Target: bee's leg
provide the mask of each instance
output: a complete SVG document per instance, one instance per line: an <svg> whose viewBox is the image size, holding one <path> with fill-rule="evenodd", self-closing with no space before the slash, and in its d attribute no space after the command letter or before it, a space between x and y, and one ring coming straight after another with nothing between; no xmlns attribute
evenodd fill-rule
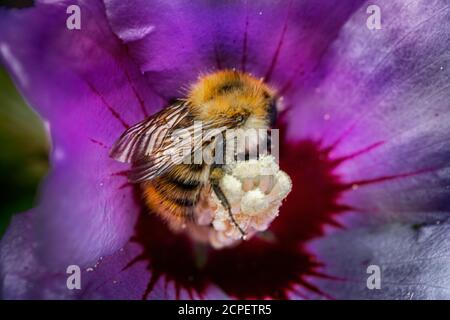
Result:
<svg viewBox="0 0 450 320"><path fill-rule="evenodd" d="M232 222L239 231L241 233L242 239L246 239L246 234L239 225L235 219L231 211L231 207L225 195L219 185L219 180L223 177L224 173L222 168L211 166L210 180L213 191L218 198L222 205L228 212L230 218Z"/></svg>
<svg viewBox="0 0 450 320"><path fill-rule="evenodd" d="M244 239L245 241L246 235L245 233L242 229L234 218L234 217L231 211L231 208L227 199L219 185L213 183L212 186L214 192L220 201L223 206L228 212L230 218L232 222L239 231L241 233L242 239Z"/></svg>

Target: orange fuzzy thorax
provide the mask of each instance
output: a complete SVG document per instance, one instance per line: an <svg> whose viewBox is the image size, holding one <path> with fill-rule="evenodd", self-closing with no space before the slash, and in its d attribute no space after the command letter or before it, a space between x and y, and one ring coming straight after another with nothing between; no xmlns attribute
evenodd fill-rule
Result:
<svg viewBox="0 0 450 320"><path fill-rule="evenodd" d="M191 112L199 121L208 121L217 120L222 123L227 119L234 119L240 116L247 118L251 116L259 120L261 127L267 126L267 121L268 105L275 95L274 90L269 87L260 79L255 78L245 73L229 70L225 70L203 76L191 88L188 95L187 100Z"/></svg>

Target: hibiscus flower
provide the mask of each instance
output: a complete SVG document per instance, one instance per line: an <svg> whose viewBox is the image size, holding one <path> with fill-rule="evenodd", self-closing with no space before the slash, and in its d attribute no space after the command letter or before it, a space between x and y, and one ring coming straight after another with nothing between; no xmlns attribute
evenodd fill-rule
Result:
<svg viewBox="0 0 450 320"><path fill-rule="evenodd" d="M324 0L196 1L97 0L61 1L36 0L33 6L19 9L0 8L0 57L21 92L46 123L51 139L51 170L40 188L38 205L30 211L16 215L1 242L0 257L1 296L8 299L76 299L273 298L346 299L361 298L429 299L450 297L449 251L450 139L450 12L447 0L351 0L338 2ZM135 186L127 181L129 166L109 158L109 149L125 130L182 96L182 89L191 84L202 74L232 68L261 77L283 97L284 109L276 126L281 129L280 166L291 177L293 188L269 231L233 247L218 250L195 242L188 235L172 233L158 217L148 212ZM68 265L81 267L81 289L69 290L66 285ZM76 4L80 10L80 29L67 28L68 6ZM381 288L369 289L368 279L379 267ZM376 4L382 24L373 29L368 22Z"/></svg>

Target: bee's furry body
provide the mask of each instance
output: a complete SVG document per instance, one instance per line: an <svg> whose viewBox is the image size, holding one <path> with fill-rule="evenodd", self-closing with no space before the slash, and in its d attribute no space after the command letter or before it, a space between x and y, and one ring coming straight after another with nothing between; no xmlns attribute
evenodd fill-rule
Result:
<svg viewBox="0 0 450 320"><path fill-rule="evenodd" d="M180 226L186 223L195 222L194 210L201 197L203 189L212 187L216 194L226 203L217 182L217 170L221 168L220 164L180 164L167 165L168 159L163 156L161 150L181 148L163 139L151 153L147 152L147 146L176 129L183 128L192 128L194 120L207 124L208 128L221 128L230 129L241 128L266 129L270 127L271 121L276 110L274 91L262 81L244 73L229 70L225 70L201 77L197 83L191 87L186 99L180 100L177 105L164 109L155 115L129 129L116 144L110 154L117 159L135 164L132 174L132 181L140 183L145 201L149 208L167 220L170 226ZM167 130L159 130L166 125ZM200 149L205 146L200 143Z"/></svg>
<svg viewBox="0 0 450 320"><path fill-rule="evenodd" d="M160 176L148 181L142 183L141 186L145 200L149 208L168 221L172 227L177 228L188 222L195 222L194 211L195 207L199 201L202 189L208 186L210 169L210 165L178 164Z"/></svg>

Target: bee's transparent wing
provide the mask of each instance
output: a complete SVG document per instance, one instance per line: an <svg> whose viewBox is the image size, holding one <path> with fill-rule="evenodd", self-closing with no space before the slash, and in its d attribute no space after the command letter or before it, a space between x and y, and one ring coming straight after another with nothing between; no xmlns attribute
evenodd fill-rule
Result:
<svg viewBox="0 0 450 320"><path fill-rule="evenodd" d="M126 131L116 143L113 147L110 153L111 157L120 161L132 163L133 167L129 174L129 178L131 182L137 183L152 179L160 175L173 166L181 163L189 156L210 142L212 137L223 130L215 128L213 123L194 123L192 119L188 116L188 111L186 105L173 105L161 111L150 118L137 124Z"/></svg>
<svg viewBox="0 0 450 320"><path fill-rule="evenodd" d="M138 161L142 158L150 155L160 148L172 129L178 125L187 115L187 109L185 105L181 104L174 104L160 111L151 117L142 121L126 130L113 146L110 152L110 156L118 161L132 163Z"/></svg>

